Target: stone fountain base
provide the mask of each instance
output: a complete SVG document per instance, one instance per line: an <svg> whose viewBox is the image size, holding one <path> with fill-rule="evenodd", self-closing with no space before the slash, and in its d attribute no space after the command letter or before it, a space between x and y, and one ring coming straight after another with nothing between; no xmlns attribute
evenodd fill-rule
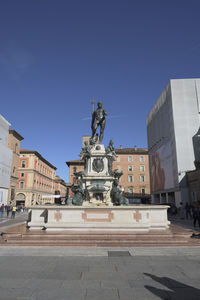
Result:
<svg viewBox="0 0 200 300"><path fill-rule="evenodd" d="M58 231L63 230L73 231L94 232L99 230L106 231L134 231L147 232L151 230L164 230L168 228L170 223L167 218L167 210L168 206L148 205L134 205L132 206L91 206L86 207L82 206L39 206L30 208L28 225L30 229L42 229Z"/></svg>

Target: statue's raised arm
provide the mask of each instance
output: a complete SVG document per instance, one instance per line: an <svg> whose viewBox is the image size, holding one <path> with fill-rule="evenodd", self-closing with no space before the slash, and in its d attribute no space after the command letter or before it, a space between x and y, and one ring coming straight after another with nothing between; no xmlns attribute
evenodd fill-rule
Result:
<svg viewBox="0 0 200 300"><path fill-rule="evenodd" d="M100 144L103 138L105 125L106 121L105 116L107 115L107 111L106 110L102 108L102 102L98 102L97 106L98 106L96 110L93 112L92 116L92 120L91 125L92 133L91 140L93 140L95 134L98 127L100 127L100 133L99 140Z"/></svg>

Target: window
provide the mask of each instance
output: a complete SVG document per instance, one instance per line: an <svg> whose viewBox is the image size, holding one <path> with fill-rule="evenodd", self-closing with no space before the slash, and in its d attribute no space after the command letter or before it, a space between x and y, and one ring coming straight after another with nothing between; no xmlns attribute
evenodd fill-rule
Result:
<svg viewBox="0 0 200 300"><path fill-rule="evenodd" d="M131 162L132 162L132 156L128 156L128 161Z"/></svg>
<svg viewBox="0 0 200 300"><path fill-rule="evenodd" d="M140 162L144 162L144 157L142 156L140 156Z"/></svg>
<svg viewBox="0 0 200 300"><path fill-rule="evenodd" d="M15 189L12 188L11 191L11 200L14 200L15 196Z"/></svg>
<svg viewBox="0 0 200 300"><path fill-rule="evenodd" d="M128 182L133 182L133 177L134 176L130 175L128 177Z"/></svg>
<svg viewBox="0 0 200 300"><path fill-rule="evenodd" d="M73 173L74 173L78 170L77 169L75 166L73 169Z"/></svg>
<svg viewBox="0 0 200 300"><path fill-rule="evenodd" d="M128 167L128 171L133 171L133 169L132 165L129 165Z"/></svg>
<svg viewBox="0 0 200 300"><path fill-rule="evenodd" d="M145 192L145 188L143 186L141 189L141 194L143 194L144 196Z"/></svg>
<svg viewBox="0 0 200 300"><path fill-rule="evenodd" d="M15 147L14 153L15 152L16 153L17 152L17 148L18 144L16 142Z"/></svg>
<svg viewBox="0 0 200 300"><path fill-rule="evenodd" d="M145 176L144 175L140 175L140 182L145 182Z"/></svg>
<svg viewBox="0 0 200 300"><path fill-rule="evenodd" d="M24 177L24 173L21 173L21 177Z"/></svg>
<svg viewBox="0 0 200 300"><path fill-rule="evenodd" d="M134 192L134 188L133 187L129 187L128 189L128 193L131 194L135 193Z"/></svg>
<svg viewBox="0 0 200 300"><path fill-rule="evenodd" d="M140 172L144 172L145 171L145 167L146 166L142 165L140 167Z"/></svg>
<svg viewBox="0 0 200 300"><path fill-rule="evenodd" d="M22 160L21 165L22 168L25 168L26 167L26 163L25 160Z"/></svg>
<svg viewBox="0 0 200 300"><path fill-rule="evenodd" d="M23 189L24 187L24 181L21 181L20 184L20 189Z"/></svg>

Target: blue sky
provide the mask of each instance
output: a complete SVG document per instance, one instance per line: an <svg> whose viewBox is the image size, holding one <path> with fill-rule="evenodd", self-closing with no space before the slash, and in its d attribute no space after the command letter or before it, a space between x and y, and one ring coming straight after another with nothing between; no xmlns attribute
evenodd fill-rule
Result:
<svg viewBox="0 0 200 300"><path fill-rule="evenodd" d="M8 0L0 2L0 113L12 124L11 128L20 133L24 138L22 148L36 150L58 168L57 174L67 181L68 169L64 161L68 160L77 159L80 152L82 135L90 135L91 99L102 100L104 106L108 112L108 116L103 143L107 145L110 138L114 140L115 147L147 146L146 129L146 116L169 80L173 78L190 78L199 77L200 67L200 20L199 16L200 8L200 0L139 0L100 0Z"/></svg>

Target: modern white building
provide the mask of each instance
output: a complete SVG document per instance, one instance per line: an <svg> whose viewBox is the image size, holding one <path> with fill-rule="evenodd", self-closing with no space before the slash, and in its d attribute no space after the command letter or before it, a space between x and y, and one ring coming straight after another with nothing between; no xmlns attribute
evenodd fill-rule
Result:
<svg viewBox="0 0 200 300"><path fill-rule="evenodd" d="M178 207L181 202L186 203L189 198L188 189L186 181L186 171L195 170L194 161L194 152L192 139L199 129L200 123L200 79L171 79L146 118L147 125L148 145L149 150L150 176L152 199L152 203L175 203Z"/></svg>
<svg viewBox="0 0 200 300"><path fill-rule="evenodd" d="M9 129L10 125L8 121L4 119L2 115L0 115L0 205L4 203L5 206L7 203L8 195L8 191L10 184L11 165L12 163L12 152L13 151L8 148L8 141Z"/></svg>

